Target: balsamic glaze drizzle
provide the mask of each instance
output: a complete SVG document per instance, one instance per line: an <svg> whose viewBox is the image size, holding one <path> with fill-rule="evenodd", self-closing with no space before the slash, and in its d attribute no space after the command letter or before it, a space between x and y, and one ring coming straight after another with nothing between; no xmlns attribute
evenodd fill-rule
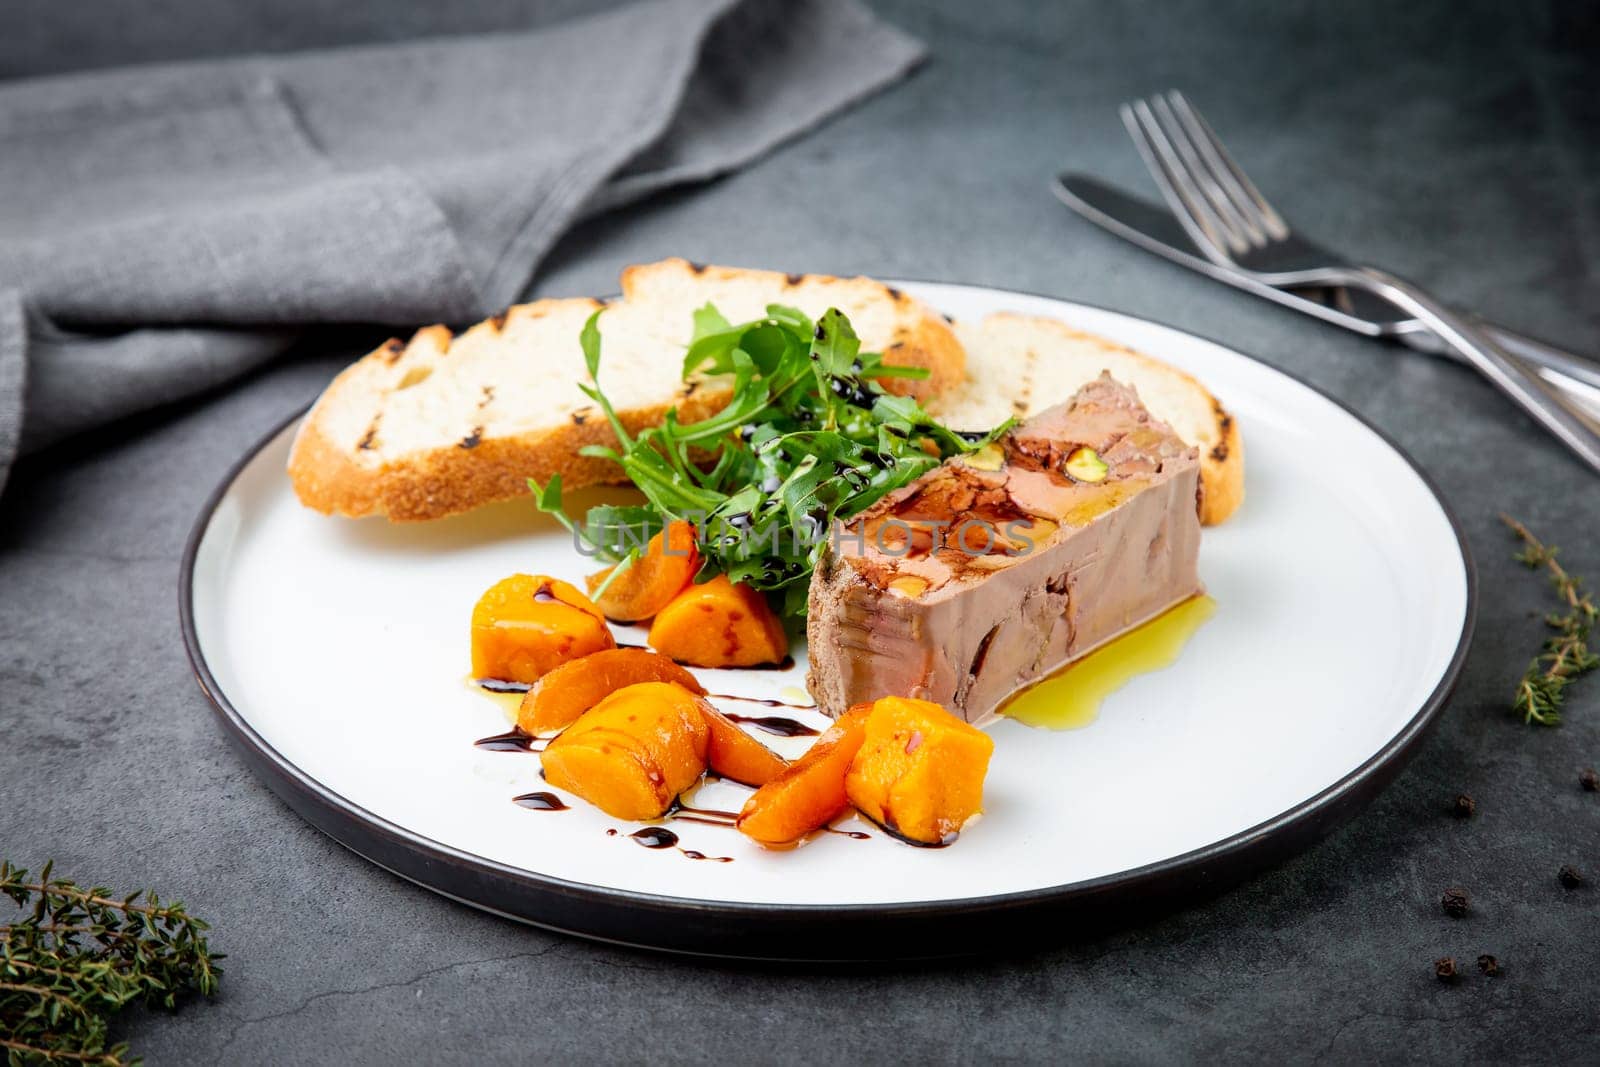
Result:
<svg viewBox="0 0 1600 1067"><path fill-rule="evenodd" d="M492 678L481 678L475 680L477 685L487 691L495 693L525 693L531 688L529 684Z"/></svg>
<svg viewBox="0 0 1600 1067"><path fill-rule="evenodd" d="M871 835L865 832L838 829L832 826L825 826L821 829L826 833L844 836L854 840L866 840L870 839Z"/></svg>
<svg viewBox="0 0 1600 1067"><path fill-rule="evenodd" d="M748 671L781 671L793 668L795 664L793 657L787 655L780 662L769 664L760 664L736 669Z"/></svg>
<svg viewBox="0 0 1600 1067"><path fill-rule="evenodd" d="M568 806L558 797L554 793L541 791L519 795L512 798L517 805L531 810L550 811L570 810Z"/></svg>
<svg viewBox="0 0 1600 1067"><path fill-rule="evenodd" d="M686 818L691 820L713 824L732 825L737 821L738 813L714 809L702 809L685 804L679 799L668 812L666 818Z"/></svg>
<svg viewBox="0 0 1600 1067"><path fill-rule="evenodd" d="M487 751L508 752L513 751L534 753L543 751L544 746L548 743L548 739L540 738L526 733L519 728L515 728L508 732L477 739L473 746Z"/></svg>
<svg viewBox="0 0 1600 1067"><path fill-rule="evenodd" d="M768 707L780 707L798 710L817 710L817 705L813 703L800 704L782 701L775 699L723 693L708 693L707 696L717 699L756 704Z"/></svg>
<svg viewBox="0 0 1600 1067"><path fill-rule="evenodd" d="M663 827L647 826L627 835L637 844L653 850L675 848L687 858L693 860L703 860L722 863L732 862L734 858L710 856L697 850L681 848L677 834ZM607 836L617 836L618 832L614 829L607 829Z"/></svg>
<svg viewBox="0 0 1600 1067"><path fill-rule="evenodd" d="M669 848L677 845L679 841L678 835L672 831L661 827L647 826L627 835L641 846L652 849L658 849Z"/></svg>
<svg viewBox="0 0 1600 1067"><path fill-rule="evenodd" d="M692 814L677 814L669 817L677 821L696 823L727 828L732 828L736 824L726 819L705 817Z"/></svg>
<svg viewBox="0 0 1600 1067"><path fill-rule="evenodd" d="M747 716L734 713L724 712L725 717L735 722L746 723L764 732L777 736L788 737L817 736L821 731L790 718L775 716Z"/></svg>
<svg viewBox="0 0 1600 1067"><path fill-rule="evenodd" d="M676 833L662 826L645 826L626 835L640 846L654 850L675 849L689 859L724 863L733 861L733 857L711 856L694 849L683 848ZM775 715L759 716L724 713L729 719L780 737L817 736L820 731L794 719ZM538 753L550 739L535 737L516 727L507 732L478 739L473 745L486 751ZM730 828L736 824L737 812L693 807L680 801L673 805L665 818ZM553 792L539 791L519 795L511 798L516 805L530 810L549 811L569 810L569 806ZM792 703L768 698L713 693L707 695L715 699L755 704L764 707L814 711L817 705ZM492 678L475 679L479 687L491 693L525 693L532 687L528 684ZM870 834L824 826L821 831L858 840L870 839ZM786 657L782 662L742 669L751 670L786 670L794 665L793 657ZM534 596L540 600L555 600L549 591L542 588ZM617 642L621 648L647 648L641 644ZM610 827L604 832L611 837L619 836L620 831ZM708 772L707 780L719 777Z"/></svg>

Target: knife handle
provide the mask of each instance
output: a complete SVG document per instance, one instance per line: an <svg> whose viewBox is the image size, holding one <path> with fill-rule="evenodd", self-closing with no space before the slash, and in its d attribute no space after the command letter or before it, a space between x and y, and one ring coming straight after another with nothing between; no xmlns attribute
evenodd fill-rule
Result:
<svg viewBox="0 0 1600 1067"><path fill-rule="evenodd" d="M1499 345L1513 356L1541 367L1557 372L1564 377L1582 382L1596 390L1600 390L1600 364L1580 357L1555 346L1479 319L1477 324L1492 336Z"/></svg>
<svg viewBox="0 0 1600 1067"><path fill-rule="evenodd" d="M1505 352L1473 319L1450 309L1419 287L1373 267L1347 270L1338 269L1328 272L1332 276L1344 275L1343 282L1370 290L1424 323L1427 327L1596 472L1600 472L1600 425L1543 381L1530 367Z"/></svg>
<svg viewBox="0 0 1600 1067"><path fill-rule="evenodd" d="M1560 348L1480 318L1474 318L1475 324L1509 354L1531 365L1541 379L1561 392L1564 397L1591 418L1600 422L1600 365ZM1443 355L1455 362L1465 362L1461 355L1413 319L1414 328L1404 329L1393 336L1409 347L1431 355Z"/></svg>

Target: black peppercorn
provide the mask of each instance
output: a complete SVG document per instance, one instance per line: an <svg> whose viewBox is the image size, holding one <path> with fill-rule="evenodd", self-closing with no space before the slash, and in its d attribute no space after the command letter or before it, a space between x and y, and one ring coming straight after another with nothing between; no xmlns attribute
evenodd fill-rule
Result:
<svg viewBox="0 0 1600 1067"><path fill-rule="evenodd" d="M1489 954L1482 954L1477 959L1477 965L1480 972L1489 977L1494 977L1500 975L1500 967L1496 957Z"/></svg>
<svg viewBox="0 0 1600 1067"><path fill-rule="evenodd" d="M1596 769L1591 767L1581 771L1579 777L1580 786L1586 791L1593 792L1600 791L1600 773L1597 773Z"/></svg>
<svg viewBox="0 0 1600 1067"><path fill-rule="evenodd" d="M1456 960L1448 956L1437 959L1434 963L1434 972L1437 979L1442 982L1453 983L1458 975Z"/></svg>
<svg viewBox="0 0 1600 1067"><path fill-rule="evenodd" d="M1575 889L1583 884L1583 878L1577 869L1570 864L1561 866L1558 872L1558 879L1563 886L1568 889Z"/></svg>
<svg viewBox="0 0 1600 1067"><path fill-rule="evenodd" d="M1453 887L1446 890L1441 899L1441 905L1446 914L1458 918L1465 916L1468 912L1470 905L1468 895L1464 889Z"/></svg>
<svg viewBox="0 0 1600 1067"><path fill-rule="evenodd" d="M1475 813L1475 801L1469 794L1463 793L1456 796L1453 803L1453 813L1456 818L1464 819L1472 817Z"/></svg>

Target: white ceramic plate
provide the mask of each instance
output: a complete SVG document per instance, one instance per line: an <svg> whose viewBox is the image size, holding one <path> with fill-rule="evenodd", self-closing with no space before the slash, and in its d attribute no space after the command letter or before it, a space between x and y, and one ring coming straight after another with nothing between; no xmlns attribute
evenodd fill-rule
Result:
<svg viewBox="0 0 1600 1067"><path fill-rule="evenodd" d="M508 728L503 707L467 685L467 621L477 596L497 579L520 570L575 579L589 568L560 529L522 501L423 526L330 520L299 507L283 474L293 423L245 459L198 522L182 577L185 632L199 678L252 763L309 820L367 857L443 893L519 918L586 935L684 951L807 958L953 952L1039 932L1041 912L1059 919L1234 879L1299 847L1344 819L1386 782L1448 694L1467 646L1473 617L1473 573L1453 519L1413 464L1348 410L1286 375L1212 342L1121 314L1035 296L955 285L905 283L905 289L958 318L1005 310L1054 316L1172 362L1204 380L1238 418L1247 450L1247 501L1231 521L1205 533L1199 569L1219 607L1172 668L1138 678L1108 699L1091 727L1057 733L998 723L983 819L944 851L829 835L791 853L765 853L728 829L676 822L683 846L734 862L693 862L677 851L636 848L625 825L575 800L566 812L535 812L513 805L511 796L543 788L535 755L480 751L472 740ZM803 663L792 672L707 677L712 687L778 697L802 683ZM734 785L706 790L701 803L737 807Z"/></svg>

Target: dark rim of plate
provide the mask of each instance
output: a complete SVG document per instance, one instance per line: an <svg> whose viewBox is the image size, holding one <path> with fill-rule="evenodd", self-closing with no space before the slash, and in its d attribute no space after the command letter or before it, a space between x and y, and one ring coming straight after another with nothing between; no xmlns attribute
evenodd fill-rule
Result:
<svg viewBox="0 0 1600 1067"><path fill-rule="evenodd" d="M202 508L185 546L179 577L179 612L185 647L199 685L246 761L286 803L311 824L370 862L442 895L504 917L592 940L691 955L773 961L850 961L945 957L1033 950L1100 934L1161 909L1205 899L1306 848L1357 813L1396 776L1449 699L1459 677L1475 629L1478 595L1476 568L1458 519L1429 475L1392 439L1343 402L1303 379L1202 335L1097 305L1018 290L906 279L905 284L954 286L1036 297L1136 319L1239 354L1304 387L1345 412L1394 451L1426 487L1456 537L1466 581L1466 605L1456 649L1435 688L1416 713L1381 749L1338 782L1267 821L1191 852L1100 878L1008 894L893 904L823 905L709 901L615 889L541 875L465 852L398 826L342 797L301 770L256 732L229 700L202 655L193 610L193 583L198 552L216 509L247 464L309 409L301 409L277 424L231 466Z"/></svg>

